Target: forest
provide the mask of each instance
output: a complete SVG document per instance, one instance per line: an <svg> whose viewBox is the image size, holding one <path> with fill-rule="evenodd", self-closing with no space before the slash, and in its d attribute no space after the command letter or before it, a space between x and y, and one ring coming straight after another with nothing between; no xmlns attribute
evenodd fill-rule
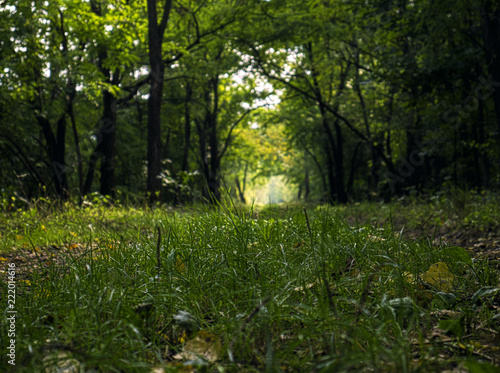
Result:
<svg viewBox="0 0 500 373"><path fill-rule="evenodd" d="M84 373L109 372L168 373L223 372L500 373L500 1L489 0L0 0L0 363L0 372Z"/></svg>
<svg viewBox="0 0 500 373"><path fill-rule="evenodd" d="M0 20L0 185L4 201L9 204L43 197L82 200L96 193L113 198L130 199L145 198L174 205L200 201L219 201L223 189L241 203L250 203L258 189L273 179L281 182L295 200L341 203L359 200L390 200L393 196L427 194L455 188L480 191L497 190L500 178L500 6L494 1L414 1L254 0L160 1L112 0L30 1L3 1Z"/></svg>

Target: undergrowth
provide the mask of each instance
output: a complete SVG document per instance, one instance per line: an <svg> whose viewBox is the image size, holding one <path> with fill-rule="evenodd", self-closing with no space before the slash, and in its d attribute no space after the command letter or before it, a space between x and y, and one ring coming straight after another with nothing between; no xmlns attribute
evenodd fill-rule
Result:
<svg viewBox="0 0 500 373"><path fill-rule="evenodd" d="M423 372L464 369L474 372L495 368L499 354L491 345L492 332L500 325L498 271L483 261L471 258L463 248L442 245L434 246L424 240L409 240L398 234L390 224L353 224L345 219L354 209L307 206L236 209L230 204L215 209L201 208L180 210L113 207L103 203L76 208L34 208L2 216L3 275L9 263L16 263L16 366L9 365L6 354L2 353L0 364L12 371L28 372L57 370L107 372L196 371L250 372L255 371L339 372L344 371ZM2 282L2 351L7 351L8 343L7 281ZM58 258L41 260L39 255L50 245L59 247ZM205 352L192 353L194 340ZM434 282L429 274L434 268L439 278Z"/></svg>

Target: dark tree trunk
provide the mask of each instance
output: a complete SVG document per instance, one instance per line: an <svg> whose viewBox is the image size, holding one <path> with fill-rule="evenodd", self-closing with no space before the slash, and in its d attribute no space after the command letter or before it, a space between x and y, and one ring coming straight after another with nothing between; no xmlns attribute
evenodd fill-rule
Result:
<svg viewBox="0 0 500 373"><path fill-rule="evenodd" d="M326 112L320 103L320 110L322 118L322 123L326 134L327 142L325 146L325 151L327 158L327 168L329 184L328 198L330 203L332 203L336 201L340 203L347 203L347 195L345 191L344 180L344 165L342 135L340 124L336 120L334 124L337 140L334 136L329 125Z"/></svg>
<svg viewBox="0 0 500 373"><path fill-rule="evenodd" d="M343 174L344 170L343 163L343 155L342 132L338 120L334 123L337 139L335 139L328 120L327 113L324 106L321 92L319 90L319 85L316 80L313 73L313 77L315 81L316 95L318 96L319 108L322 120L322 125L326 135L327 142L326 149L328 173L329 185L329 194L328 198L330 203L337 201L341 203L347 203L347 196L345 192Z"/></svg>
<svg viewBox="0 0 500 373"><path fill-rule="evenodd" d="M235 178L235 182L237 189L239 198L241 203L246 204L246 200L244 196L244 192L243 188L242 188L238 177Z"/></svg>
<svg viewBox="0 0 500 373"><path fill-rule="evenodd" d="M103 97L104 109L102 121L101 133L102 137L101 144L101 157L100 194L115 197L115 162L116 122L116 99L109 91L103 91Z"/></svg>
<svg viewBox="0 0 500 373"><path fill-rule="evenodd" d="M219 80L217 76L210 82L212 93L213 107L209 117L209 130L210 162L210 172L208 181L208 185L211 197L218 201L220 200L220 182L219 178L220 166L220 161L218 145L217 128L218 104L218 88Z"/></svg>
<svg viewBox="0 0 500 373"><path fill-rule="evenodd" d="M309 169L306 165L304 179L304 190L305 188L304 195L304 200L308 200L310 193L310 180L309 173Z"/></svg>
<svg viewBox="0 0 500 373"><path fill-rule="evenodd" d="M354 180L354 177L355 171L357 167L357 163L356 158L357 158L357 154L362 143L363 142L358 142L354 150L351 161L351 165L348 182L347 185L347 193L350 195L352 192Z"/></svg>
<svg viewBox="0 0 500 373"><path fill-rule="evenodd" d="M75 96L76 92L74 90L69 102L67 111L70 117L75 145L78 177L79 203L81 205L83 201L82 199L83 195L83 168L81 152L78 133L73 107L73 103L72 102Z"/></svg>
<svg viewBox="0 0 500 373"><path fill-rule="evenodd" d="M56 146L54 150L54 161L60 164L64 168L66 168L65 161L65 147L66 125L66 116L64 113L60 118L57 123L57 139ZM68 187L66 173L64 172L60 180L61 193L66 199L68 196Z"/></svg>
<svg viewBox="0 0 500 373"><path fill-rule="evenodd" d="M99 157L99 145L97 145L90 157L89 164L87 171L83 188L83 195L86 195L90 193L92 186L95 169L97 161Z"/></svg>
<svg viewBox="0 0 500 373"><path fill-rule="evenodd" d="M373 144L374 140L372 137L372 132L370 128L370 124L367 110L363 94L360 86L359 77L359 68L356 68L355 72L355 82L354 87L358 97L361 106L366 134L366 137L370 145L371 165L370 169L370 173L371 177L368 184L368 188L370 192L370 196L377 193L378 185L378 172L380 164L379 161L379 157ZM360 66L359 53L356 53L355 60L356 58L356 66Z"/></svg>
<svg viewBox="0 0 500 373"><path fill-rule="evenodd" d="M89 192L91 187L97 159L101 157L100 178L100 194L114 197L116 189L115 168L116 142L116 123L117 125L116 112L117 100L109 90L103 90L103 113L100 122L100 127L97 136L97 145L91 157L84 187L83 188L86 195ZM114 70L113 77L110 70L103 65L108 57L107 51L101 47L98 56L98 64L101 71L106 78L106 82L114 85L118 85L120 80L118 68ZM95 0L91 0L91 10L98 16L102 16L101 4Z"/></svg>
<svg viewBox="0 0 500 373"><path fill-rule="evenodd" d="M423 168L422 166L424 159L421 154L421 150L419 146L418 136L420 129L421 118L419 112L415 111L415 118L413 126L406 131L407 137L406 156L404 164L400 168L400 175L407 179L407 185L415 188L420 193L422 186L422 174Z"/></svg>
<svg viewBox="0 0 500 373"><path fill-rule="evenodd" d="M329 203L334 203L337 194L336 187L334 168L333 158L332 151L328 142L325 142L324 146L325 150L327 165L328 190L327 197Z"/></svg>
<svg viewBox="0 0 500 373"><path fill-rule="evenodd" d="M185 119L184 126L184 142L182 164L182 170L187 172L189 165L189 153L191 138L191 134L190 111L189 104L191 100L192 89L189 83L190 82L186 82L186 90L185 107L185 111L184 115Z"/></svg>
<svg viewBox="0 0 500 373"><path fill-rule="evenodd" d="M490 83L494 89L493 96L498 130L500 133L500 7L493 1L490 0L486 1L481 13L483 30L484 48L486 50L488 70L492 78Z"/></svg>
<svg viewBox="0 0 500 373"><path fill-rule="evenodd" d="M53 172L53 177L54 187L57 195L64 199L68 197L66 166L64 157L65 149L65 142L66 120L65 118L66 112L58 120L56 128L56 135L54 135L50 122L43 116L37 116L37 120L45 139L47 155Z"/></svg>
<svg viewBox="0 0 500 373"><path fill-rule="evenodd" d="M335 173L337 186L336 187L338 195L338 201L341 203L347 203L348 199L345 189L344 176L344 166L343 143L342 129L341 127L338 118L334 123L336 134L337 145L334 150Z"/></svg>
<svg viewBox="0 0 500 373"><path fill-rule="evenodd" d="M97 139L97 143L93 152L90 157L89 164L85 180L82 189L82 194L87 195L91 190L97 161L101 158L100 177L100 188L99 192L103 195L115 196L115 189L116 185L115 172L116 140L116 109L117 99L108 91L103 91L103 113L99 123L99 127L95 134Z"/></svg>
<svg viewBox="0 0 500 373"><path fill-rule="evenodd" d="M161 100L163 88L163 81L164 65L161 59L161 45L156 52L153 51L154 47L150 41L150 53L151 69L153 77L149 93L148 106L147 133L147 161L148 165L147 186L147 190L150 195L150 200L155 200L161 186L161 182L158 176L161 171Z"/></svg>
<svg viewBox="0 0 500 373"><path fill-rule="evenodd" d="M149 55L151 82L148 101L147 140L147 161L148 165L147 184L147 191L149 194L150 202L156 200L160 191L161 181L158 177L161 171L161 102L164 80L164 71L165 65L162 59L162 43L165 29L168 23L172 2L172 0L165 0L161 22L158 24L156 4L156 0L147 0L148 22L148 33Z"/></svg>
<svg viewBox="0 0 500 373"><path fill-rule="evenodd" d="M227 150L232 138L232 132L237 125L242 121L251 110L248 110L232 123L226 123L229 128L228 133L225 140L221 141L218 125L219 103L219 94L218 90L220 81L218 76L216 75L208 81L203 97L205 112L203 121L198 118L194 120L198 134L199 148L199 163L204 175L206 185L203 192L205 198L215 204L219 202L221 197L220 184L221 186L221 162ZM222 54L223 50L220 50L219 54L216 58L216 62ZM246 181L246 170L245 173L245 179L244 184Z"/></svg>
<svg viewBox="0 0 500 373"><path fill-rule="evenodd" d="M337 140L334 136L327 116L327 110L321 89L318 80L318 73L315 67L315 61L313 53L313 47L311 43L307 43L306 47L310 61L313 81L314 93L318 103L322 121L322 125L326 135L328 143L327 148L327 156L330 158L327 160L329 185L329 202L332 203L335 201L342 203L347 203L347 195L345 191L344 181L343 172L344 174L342 133L338 118L334 124ZM339 91L344 88L346 71L341 74L340 80Z"/></svg>
<svg viewBox="0 0 500 373"><path fill-rule="evenodd" d="M322 184L323 193L323 197L327 195L328 193L328 189L326 180L324 172L322 167L316 156L306 147L304 145L304 149L307 154L312 158L317 168L321 178Z"/></svg>
<svg viewBox="0 0 500 373"><path fill-rule="evenodd" d="M489 188L490 180L490 171L488 158L484 148L485 140L485 133L484 128L485 124L484 111L484 102L481 100L479 100L478 111L477 135L478 141L478 149L479 167L481 175L482 188L487 189Z"/></svg>
<svg viewBox="0 0 500 373"><path fill-rule="evenodd" d="M244 196L245 191L246 187L247 174L248 170L248 162L246 162L245 165L243 180L242 185L241 184L238 177L236 177L235 181L239 196L240 200L243 204L246 204L246 200Z"/></svg>

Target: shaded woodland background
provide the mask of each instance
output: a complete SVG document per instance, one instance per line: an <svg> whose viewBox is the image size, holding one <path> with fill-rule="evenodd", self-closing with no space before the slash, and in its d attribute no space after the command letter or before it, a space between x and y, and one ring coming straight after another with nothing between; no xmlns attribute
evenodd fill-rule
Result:
<svg viewBox="0 0 500 373"><path fill-rule="evenodd" d="M430 193L457 188L497 191L500 180L500 4L492 0L422 1L215 0L199 1L150 0L28 1L2 1L0 13L0 187L3 204L42 197L75 198L81 200L95 192L115 198L147 198L173 204L219 199L224 188L242 202L251 202L248 191L278 175L293 188L298 199L343 203L367 198L388 200L401 194Z"/></svg>

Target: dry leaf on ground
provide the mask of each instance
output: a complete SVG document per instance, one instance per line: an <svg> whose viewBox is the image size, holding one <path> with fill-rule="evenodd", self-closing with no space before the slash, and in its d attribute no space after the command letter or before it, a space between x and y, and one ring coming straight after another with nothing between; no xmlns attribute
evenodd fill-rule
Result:
<svg viewBox="0 0 500 373"><path fill-rule="evenodd" d="M442 262L439 262L432 265L431 266L428 271L423 274L420 278L423 280L437 289L437 290L445 292L451 292L453 283L455 276L451 272L447 264Z"/></svg>
<svg viewBox="0 0 500 373"><path fill-rule="evenodd" d="M194 360L201 358L211 363L213 363L219 359L222 351L222 345L219 338L214 334L204 331L200 331L191 339L187 341L182 352L174 356L175 359Z"/></svg>

